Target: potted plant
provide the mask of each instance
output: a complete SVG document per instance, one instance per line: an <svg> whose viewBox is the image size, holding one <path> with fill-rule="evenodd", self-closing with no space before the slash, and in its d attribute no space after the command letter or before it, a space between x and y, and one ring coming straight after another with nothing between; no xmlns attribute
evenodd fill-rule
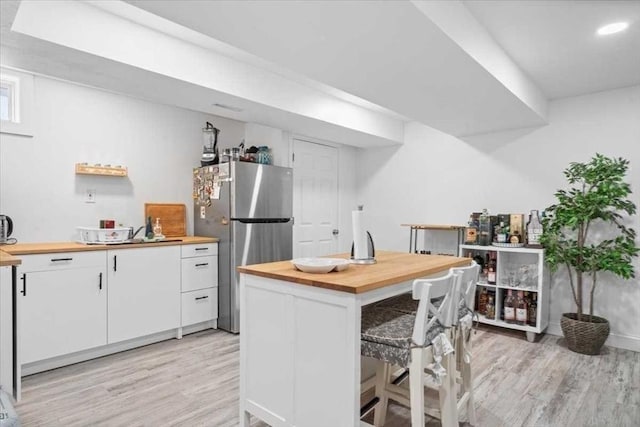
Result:
<svg viewBox="0 0 640 427"><path fill-rule="evenodd" d="M545 258L552 272L560 266L567 266L568 280L576 307L576 313L564 313L561 320L561 327L569 349L584 354L598 354L609 334L609 324L606 319L594 315L594 293L599 272L610 272L625 279L635 278L632 260L640 250L635 244L636 231L626 226L624 214L631 215L636 213L636 205L627 198L631 191L630 186L624 179L629 164L628 160L621 158L609 158L597 153L588 163L571 163L564 173L570 187L568 190L558 190L555 194L557 202L546 209L543 221L543 233L540 240L545 249ZM589 307L586 315L584 305L585 293L587 289Z"/></svg>

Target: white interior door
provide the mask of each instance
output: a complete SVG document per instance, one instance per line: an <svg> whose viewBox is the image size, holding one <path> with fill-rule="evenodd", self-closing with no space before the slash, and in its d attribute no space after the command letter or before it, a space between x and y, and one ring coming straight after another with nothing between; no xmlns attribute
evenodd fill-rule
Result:
<svg viewBox="0 0 640 427"><path fill-rule="evenodd" d="M337 251L338 236L333 231L337 230L338 216L338 154L336 148L300 140L294 139L293 147L294 157L293 167L294 171L294 194L293 198L295 222L293 228L293 258L304 257L313 257L332 254Z"/></svg>

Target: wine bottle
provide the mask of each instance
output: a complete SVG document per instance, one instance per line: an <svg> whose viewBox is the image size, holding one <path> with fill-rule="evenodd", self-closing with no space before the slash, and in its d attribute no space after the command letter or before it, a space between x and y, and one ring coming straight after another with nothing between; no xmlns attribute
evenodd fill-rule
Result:
<svg viewBox="0 0 640 427"><path fill-rule="evenodd" d="M513 294L511 289L509 289L508 294L504 301L504 321L508 323L515 323L515 307Z"/></svg>
<svg viewBox="0 0 640 427"><path fill-rule="evenodd" d="M486 310L486 317L489 319L495 319L495 307L494 298L493 296L489 296L487 297Z"/></svg>
<svg viewBox="0 0 640 427"><path fill-rule="evenodd" d="M465 228L465 244L468 244L473 245L477 244L478 232L477 228L474 223L473 218L473 216L470 216L469 219L468 224Z"/></svg>
<svg viewBox="0 0 640 427"><path fill-rule="evenodd" d="M527 306L523 295L523 291L518 291L515 305L515 309L516 323L520 325L526 325L527 323L528 315L527 310Z"/></svg>
<svg viewBox="0 0 640 427"><path fill-rule="evenodd" d="M486 313L486 307L488 296L486 287L482 287L479 297L477 310L479 314L485 315Z"/></svg>
<svg viewBox="0 0 640 427"><path fill-rule="evenodd" d="M489 257L488 265L487 282L489 284L496 284L496 261L494 257L496 253L492 252L488 255Z"/></svg>
<svg viewBox="0 0 640 427"><path fill-rule="evenodd" d="M490 245L491 241L491 233L490 216L487 209L483 209L483 210L479 218L479 233L478 240L479 240L478 244L482 246Z"/></svg>
<svg viewBox="0 0 640 427"><path fill-rule="evenodd" d="M527 224L527 246L532 247L543 247L540 243L540 238L543 232L543 228L539 217L538 210L531 210L529 222Z"/></svg>
<svg viewBox="0 0 640 427"><path fill-rule="evenodd" d="M532 295L532 299L530 305L529 303L528 312L528 324L531 326L536 327L537 325L537 294L538 293L534 292L530 295Z"/></svg>
<svg viewBox="0 0 640 427"><path fill-rule="evenodd" d="M506 243L507 239L508 232L508 228L505 226L504 222L501 221L499 225L497 226L495 240L498 243Z"/></svg>

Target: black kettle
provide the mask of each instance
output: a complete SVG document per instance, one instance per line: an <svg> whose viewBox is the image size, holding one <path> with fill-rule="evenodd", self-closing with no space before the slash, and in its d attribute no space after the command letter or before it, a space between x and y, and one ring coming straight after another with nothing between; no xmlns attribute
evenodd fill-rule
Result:
<svg viewBox="0 0 640 427"><path fill-rule="evenodd" d="M9 242L9 238L13 231L13 221L9 216L5 215L0 215L0 244L5 244ZM15 240L14 238L10 240Z"/></svg>

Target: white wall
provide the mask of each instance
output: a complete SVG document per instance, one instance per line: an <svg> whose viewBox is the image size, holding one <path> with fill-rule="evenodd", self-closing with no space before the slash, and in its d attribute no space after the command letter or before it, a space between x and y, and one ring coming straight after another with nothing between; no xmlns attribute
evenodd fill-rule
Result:
<svg viewBox="0 0 640 427"><path fill-rule="evenodd" d="M14 236L21 242L75 240L75 226L97 226L100 219L112 218L126 226L144 224L144 202L186 203L188 209L187 226L189 234L193 231L191 169L198 165L202 148L202 129L208 120L221 130L219 142L222 147L236 146L244 137L244 123L168 106L151 103L132 98L42 77L35 77L35 99L34 138L0 134L0 212L11 216L15 223ZM84 162L128 166L128 178L75 175L74 164ZM96 203L88 204L83 201L86 188L96 189Z"/></svg>
<svg viewBox="0 0 640 427"><path fill-rule="evenodd" d="M338 248L338 252L350 252L353 241L352 222L351 212L360 204L357 186L357 166L359 157L360 149L348 146L340 145L338 155L338 193L339 198L338 205L338 227L339 231Z"/></svg>
<svg viewBox="0 0 640 427"><path fill-rule="evenodd" d="M407 251L408 231L398 225L405 222L428 223L465 223L470 212L487 207L491 213L528 212L532 209L542 209L554 202L553 192L566 185L562 171L572 161L586 161L596 152L611 156L623 156L632 162L628 178L634 191L633 200L640 205L640 86L553 101L549 105L549 125L541 128L486 135L465 141L447 135L419 124L409 124L405 130L405 144L401 146L359 151L358 178L361 199L367 208L378 248ZM608 318L611 323L611 344L640 350L640 279L625 281L603 273L597 293L595 314ZM559 272L552 283L551 331L557 333L561 313L574 310L568 287L554 283L563 276ZM640 216L635 216L630 223L640 233ZM635 260L636 270L640 274L639 262Z"/></svg>

